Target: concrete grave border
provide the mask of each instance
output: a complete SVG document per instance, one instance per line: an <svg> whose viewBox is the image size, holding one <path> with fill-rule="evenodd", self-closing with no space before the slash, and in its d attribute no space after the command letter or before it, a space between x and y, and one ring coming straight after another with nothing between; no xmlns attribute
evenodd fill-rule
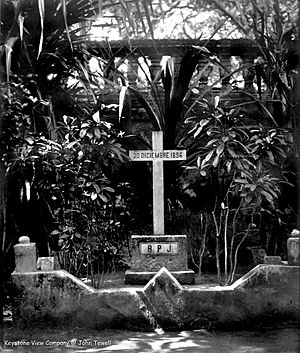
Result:
<svg viewBox="0 0 300 353"><path fill-rule="evenodd" d="M241 328L269 323L291 321L299 323L300 313L300 267L295 265L277 264L262 264L257 266L230 286L204 286L194 285L182 286L167 268L162 267L144 287L136 286L126 286L122 288L106 289L93 289L66 271L58 270L49 271L37 270L37 262L34 244L29 242L29 238L22 237L19 244L15 245L16 259L16 269L12 274L12 283L14 288L13 305L13 319L16 325L23 327L77 327L103 329L114 328L118 329L149 330L161 327L165 330L178 329L219 328L228 329L232 327ZM294 245L293 250L293 263L299 263L299 252L296 254Z"/></svg>
<svg viewBox="0 0 300 353"><path fill-rule="evenodd" d="M70 326L102 329L109 328L140 330L153 330L158 323L163 329L190 328L227 327L236 325L240 328L249 324L259 323L267 319L282 321L288 319L298 321L300 316L299 281L299 267L282 265L259 265L230 286L201 287L196 285L186 286L181 286L167 269L161 269L153 279L144 287L128 287L112 289L99 290L91 288L75 277L63 270L46 272L38 271L12 274L12 281L15 288L15 294L13 308L13 318L15 323L23 327L59 326L63 327Z"/></svg>

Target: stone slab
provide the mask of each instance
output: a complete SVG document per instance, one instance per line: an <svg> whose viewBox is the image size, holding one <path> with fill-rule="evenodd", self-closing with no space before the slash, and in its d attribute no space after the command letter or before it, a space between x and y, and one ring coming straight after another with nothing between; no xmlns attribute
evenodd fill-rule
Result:
<svg viewBox="0 0 300 353"><path fill-rule="evenodd" d="M294 230L292 233L292 236L287 240L288 256L288 264L292 266L300 266L300 241L299 232L298 230ZM297 235L299 236L293 236L293 233Z"/></svg>
<svg viewBox="0 0 300 353"><path fill-rule="evenodd" d="M153 243L147 242L149 243L140 243L140 252L141 254L160 255L176 255L178 252L178 244L177 242L159 243Z"/></svg>
<svg viewBox="0 0 300 353"><path fill-rule="evenodd" d="M277 265L282 265L282 260L280 256L265 256L264 259L264 264Z"/></svg>
<svg viewBox="0 0 300 353"><path fill-rule="evenodd" d="M130 270L134 272L157 272L163 267L167 268L170 271L184 271L188 270L187 265L188 261L187 252L187 239L185 235L165 235L157 236L133 235L131 238L131 266ZM153 252L147 252L143 251L147 249L147 245L152 246ZM170 245L173 251L168 252L162 250L168 250ZM160 244L161 248L157 249ZM174 253L175 249L177 253ZM146 252L142 253L142 251Z"/></svg>
<svg viewBox="0 0 300 353"><path fill-rule="evenodd" d="M37 268L38 270L47 271L53 271L54 269L54 257L39 257L37 263Z"/></svg>
<svg viewBox="0 0 300 353"><path fill-rule="evenodd" d="M158 272L142 272L127 270L125 274L125 284L134 285L144 285L148 283L157 273ZM184 271L170 271L170 272L176 279L180 284L194 284L195 282L194 271L190 270L186 270Z"/></svg>

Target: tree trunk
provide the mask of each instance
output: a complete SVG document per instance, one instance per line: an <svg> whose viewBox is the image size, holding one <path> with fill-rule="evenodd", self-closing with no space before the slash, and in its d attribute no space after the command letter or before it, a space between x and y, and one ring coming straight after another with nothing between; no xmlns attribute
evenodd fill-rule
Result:
<svg viewBox="0 0 300 353"><path fill-rule="evenodd" d="M2 282L4 279L4 262L5 240L5 236L6 216L5 218L6 212L6 198L5 175L5 167L3 163L3 156L2 133L2 96L0 91L0 242L1 240L0 247L0 281ZM0 282L0 326L1 324L0 333L0 346L2 347L4 346L3 327L3 319L4 297L4 284ZM2 74L2 67L0 62L0 78Z"/></svg>
<svg viewBox="0 0 300 353"><path fill-rule="evenodd" d="M214 210L212 214L213 218L215 227L216 235L216 240L215 251L216 261L217 275L219 284L221 285L221 278L220 259L220 243L219 238L221 233L222 219L220 214L219 226L217 220L215 213L215 211Z"/></svg>
<svg viewBox="0 0 300 353"><path fill-rule="evenodd" d="M206 247L206 240L207 236L208 228L209 221L208 216L209 215L205 214L205 221L204 232L203 237L201 243L201 247L199 251L199 274L198 272L199 279L202 275L202 267L203 259Z"/></svg>
<svg viewBox="0 0 300 353"><path fill-rule="evenodd" d="M298 193L297 204L297 226L300 230L300 159L299 161L300 155L300 111L299 107L300 101L300 0L298 0L299 5L298 24L297 52L298 56L297 74L296 78L296 82L293 94L294 98L293 103L294 108L295 134L297 153L296 157L297 165L297 189Z"/></svg>

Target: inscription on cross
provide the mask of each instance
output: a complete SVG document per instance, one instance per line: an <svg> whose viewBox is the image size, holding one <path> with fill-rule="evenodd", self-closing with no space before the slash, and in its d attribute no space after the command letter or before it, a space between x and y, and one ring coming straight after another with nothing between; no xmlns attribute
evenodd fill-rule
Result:
<svg viewBox="0 0 300 353"><path fill-rule="evenodd" d="M153 131L152 134L152 150L137 150L129 151L129 156L132 161L151 161L153 164L153 173L152 171L153 179L153 229L155 235L160 235L164 234L164 185L163 162L166 161L186 160L186 150L163 150L163 131Z"/></svg>

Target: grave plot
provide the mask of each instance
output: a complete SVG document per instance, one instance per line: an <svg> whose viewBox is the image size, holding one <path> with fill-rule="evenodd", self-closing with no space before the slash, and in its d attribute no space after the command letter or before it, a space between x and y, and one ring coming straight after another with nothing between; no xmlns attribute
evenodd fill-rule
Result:
<svg viewBox="0 0 300 353"><path fill-rule="evenodd" d="M186 235L165 235L164 218L164 182L163 165L164 161L186 160L186 150L163 150L163 131L154 131L152 134L152 150L144 150L130 151L129 155L132 161L148 161L153 163L153 236L137 235L132 236L131 241L132 253L130 270L126 270L125 279L125 284L145 284L163 267L167 268L178 281L182 284L194 284L194 271L187 269L187 242Z"/></svg>

